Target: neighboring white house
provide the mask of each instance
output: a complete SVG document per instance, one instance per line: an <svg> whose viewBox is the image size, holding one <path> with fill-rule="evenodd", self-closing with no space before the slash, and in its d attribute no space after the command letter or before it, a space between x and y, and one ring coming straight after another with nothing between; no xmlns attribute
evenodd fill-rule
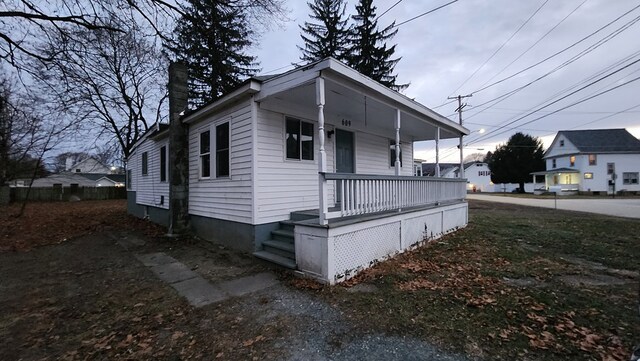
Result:
<svg viewBox="0 0 640 361"><path fill-rule="evenodd" d="M75 164L66 164L66 171L74 173L97 174L106 174L113 173L110 167L103 164L98 160L92 157L88 157Z"/></svg>
<svg viewBox="0 0 640 361"><path fill-rule="evenodd" d="M188 133L188 211L190 227L201 237L226 244L237 249L253 252L255 256L293 268L328 283L339 282L380 260L465 226L467 222L465 180L414 176L413 143L417 141L457 138L470 133L467 129L403 95L380 84L333 59L329 58L279 75L250 78L234 91L180 118ZM158 126L145 134L135 146L127 161L129 212L165 224L169 218L173 183L168 181L166 153L173 139L172 130Z"/></svg>
<svg viewBox="0 0 640 361"><path fill-rule="evenodd" d="M491 172L487 164L483 162L476 161L472 162L464 163L464 175L467 180L466 190L472 192L495 192L495 186L491 180ZM440 173L442 178L458 178L460 165L459 163L440 163ZM422 165L423 175L428 176L435 176L436 163L423 163Z"/></svg>
<svg viewBox="0 0 640 361"><path fill-rule="evenodd" d="M64 172L62 173L53 174L42 178L34 179L32 183L32 187L40 188L45 187L123 187L125 184L125 176L116 174L79 173Z"/></svg>
<svg viewBox="0 0 640 361"><path fill-rule="evenodd" d="M598 129L596 130L571 130L558 132L551 145L545 153L546 171L533 173L535 182L536 176L544 176L544 186L547 190L551 187L560 187L563 192L603 192L610 193L622 191L640 192L639 176L640 170L640 141L634 137L625 129Z"/></svg>

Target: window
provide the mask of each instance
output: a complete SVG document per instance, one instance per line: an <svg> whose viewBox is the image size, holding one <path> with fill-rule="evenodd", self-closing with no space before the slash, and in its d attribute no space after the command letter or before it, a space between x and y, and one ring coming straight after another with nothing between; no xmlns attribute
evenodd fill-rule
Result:
<svg viewBox="0 0 640 361"><path fill-rule="evenodd" d="M564 146L564 140L560 140L559 144L561 148L562 147Z"/></svg>
<svg viewBox="0 0 640 361"><path fill-rule="evenodd" d="M615 164L613 163L607 163L607 174L610 175L614 173L615 171Z"/></svg>
<svg viewBox="0 0 640 361"><path fill-rule="evenodd" d="M126 188L129 190L131 190L133 185L132 172L132 170L128 169L126 175Z"/></svg>
<svg viewBox="0 0 640 361"><path fill-rule="evenodd" d="M77 173L81 173L81 169L76 169L75 172Z"/></svg>
<svg viewBox="0 0 640 361"><path fill-rule="evenodd" d="M166 182L167 180L167 148L168 147L164 146L160 148L160 181L162 182Z"/></svg>
<svg viewBox="0 0 640 361"><path fill-rule="evenodd" d="M286 118L285 140L286 146L286 159L307 160L313 160L314 146L313 123L306 122L293 118Z"/></svg>
<svg viewBox="0 0 640 361"><path fill-rule="evenodd" d="M216 177L228 177L230 168L229 166L230 162L229 139L229 122L227 122L216 126L216 142L215 146L216 150Z"/></svg>
<svg viewBox="0 0 640 361"><path fill-rule="evenodd" d="M570 156L570 166L573 166L571 167L575 166L575 162L576 158L575 156Z"/></svg>
<svg viewBox="0 0 640 361"><path fill-rule="evenodd" d="M638 184L639 180L639 173L637 172L623 172L623 184L627 185Z"/></svg>
<svg viewBox="0 0 640 361"><path fill-rule="evenodd" d="M552 159L552 168L556 168L557 166L556 159Z"/></svg>
<svg viewBox="0 0 640 361"><path fill-rule="evenodd" d="M210 177L210 169L211 165L210 158L210 149L211 151L210 143L211 139L210 138L210 131L205 131L200 134L200 145L199 149L200 157L200 178L206 178Z"/></svg>
<svg viewBox="0 0 640 361"><path fill-rule="evenodd" d="M597 164L597 158L596 154L589 154L589 165L591 165L592 166Z"/></svg>
<svg viewBox="0 0 640 361"><path fill-rule="evenodd" d="M395 167L396 155L396 150L395 146L396 144L394 140L390 140L389 142L390 154L390 165L391 167ZM400 152L399 156L400 162L400 167L402 167L402 149L400 146Z"/></svg>
<svg viewBox="0 0 640 361"><path fill-rule="evenodd" d="M142 160L141 158L142 167L141 165L142 172L142 175L145 176L148 174L148 154L147 152L143 152L141 156Z"/></svg>
<svg viewBox="0 0 640 361"><path fill-rule="evenodd" d="M593 179L593 173L591 172L588 172L584 173L584 179Z"/></svg>

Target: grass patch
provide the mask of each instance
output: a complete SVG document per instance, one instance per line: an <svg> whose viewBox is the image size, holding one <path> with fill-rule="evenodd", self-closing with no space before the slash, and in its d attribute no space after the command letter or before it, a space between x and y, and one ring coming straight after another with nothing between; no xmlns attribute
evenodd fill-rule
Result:
<svg viewBox="0 0 640 361"><path fill-rule="evenodd" d="M321 293L342 309L348 317L361 324L363 328L388 333L421 337L449 349L485 359L533 359L549 360L566 359L627 360L635 343L639 341L637 263L640 256L638 241L640 221L596 215L503 204L470 201L470 225L465 229L370 269L347 283L346 287L363 282L374 284L379 291L371 293L346 292L343 287L325 288ZM569 285L560 278L570 275L610 277L621 282L601 285Z"/></svg>

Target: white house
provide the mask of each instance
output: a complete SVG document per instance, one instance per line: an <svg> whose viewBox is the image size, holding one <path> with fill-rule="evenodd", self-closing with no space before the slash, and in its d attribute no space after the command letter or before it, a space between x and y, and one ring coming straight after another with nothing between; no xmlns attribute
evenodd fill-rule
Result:
<svg viewBox="0 0 640 361"><path fill-rule="evenodd" d="M86 173L81 173L64 172L60 173L54 174L42 178L34 179L31 186L37 188L48 187L124 187L125 183L125 176L116 174Z"/></svg>
<svg viewBox="0 0 640 361"><path fill-rule="evenodd" d="M476 161L472 162L464 163L464 175L467 181L466 190L472 192L495 192L495 186L491 180L491 172L487 164L483 162ZM458 178L459 176L460 163L441 163L440 166L441 177L446 178ZM422 163L423 175L428 176L434 176L436 163Z"/></svg>
<svg viewBox="0 0 640 361"><path fill-rule="evenodd" d="M547 190L551 187L560 187L563 192L578 192L611 193L623 191L636 192L640 191L639 177L640 169L640 141L634 137L625 129L598 129L596 130L574 130L558 132L551 145L545 153L546 171L532 173L536 182L536 176L544 176L544 186Z"/></svg>
<svg viewBox="0 0 640 361"><path fill-rule="evenodd" d="M178 119L188 135L188 220L190 228L202 237L250 252L256 256L295 269L328 283L339 282L382 259L465 226L467 222L465 179L414 177L413 142L434 139L437 152L439 139L459 138L470 133L467 129L403 95L391 90L335 60L330 58L279 75L250 78L234 91ZM172 155L179 149L172 149L176 124L172 123L169 128L155 127L136 144L128 160L129 213L166 224L173 213L175 181L172 177L177 165L171 165L171 178L167 173L167 151Z"/></svg>
<svg viewBox="0 0 640 361"><path fill-rule="evenodd" d="M103 164L98 160L92 157L88 157L75 164L66 164L65 168L67 172L77 173L106 174L112 173L111 168Z"/></svg>

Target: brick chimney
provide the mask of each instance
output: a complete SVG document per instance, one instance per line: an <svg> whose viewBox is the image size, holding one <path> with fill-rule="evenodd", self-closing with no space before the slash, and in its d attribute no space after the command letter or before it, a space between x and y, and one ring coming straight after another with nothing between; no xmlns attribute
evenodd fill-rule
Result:
<svg viewBox="0 0 640 361"><path fill-rule="evenodd" d="M187 67L184 63L172 62L169 67L169 82L168 86L170 119L169 130L169 158L170 180L169 205L170 206L169 235L185 233L189 230L188 207L188 179L189 174L188 165L188 127L179 120L186 110L188 103L188 95L187 80L188 74Z"/></svg>

